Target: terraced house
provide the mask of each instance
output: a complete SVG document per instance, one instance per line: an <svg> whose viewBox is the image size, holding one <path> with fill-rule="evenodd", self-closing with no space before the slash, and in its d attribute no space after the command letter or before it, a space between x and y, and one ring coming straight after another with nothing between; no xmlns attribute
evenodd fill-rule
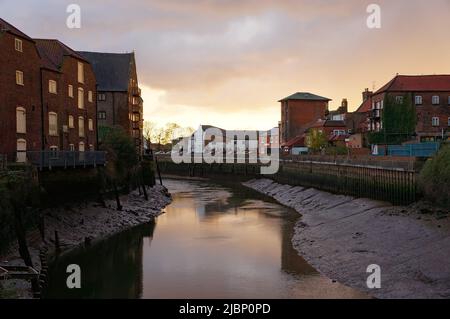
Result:
<svg viewBox="0 0 450 319"><path fill-rule="evenodd" d="M121 54L115 53L78 52L92 64L98 84L98 123L100 130L102 126L112 127L117 126L122 127L134 140L139 154L143 153L143 100L141 96L141 90L139 86L136 67L136 61L134 52Z"/></svg>
<svg viewBox="0 0 450 319"><path fill-rule="evenodd" d="M2 159L6 157L8 162L28 162L43 167L64 166L77 166L96 165L104 161L104 152L84 152L97 150L96 95L96 78L90 63L84 58L66 45L57 40L33 39L0 18L0 155Z"/></svg>
<svg viewBox="0 0 450 319"><path fill-rule="evenodd" d="M96 103L96 79L92 67L86 59L64 44L57 40L36 39L36 44L42 59L42 83L43 123L44 149L86 152L85 151L94 151L97 146Z"/></svg>
<svg viewBox="0 0 450 319"><path fill-rule="evenodd" d="M42 149L41 121L40 66L40 56L34 40L4 20L0 19L0 120L0 154L6 155L9 161L17 161L22 162L26 161L26 150L38 150Z"/></svg>
<svg viewBox="0 0 450 319"><path fill-rule="evenodd" d="M404 75L398 75L390 81L367 99L366 110L370 104L368 127L370 131L377 132L383 130L383 110L386 97L389 96L398 104L402 104L405 98L409 99L414 107L416 122L414 136L417 141L422 142L450 139L450 75L418 75L414 76Z"/></svg>

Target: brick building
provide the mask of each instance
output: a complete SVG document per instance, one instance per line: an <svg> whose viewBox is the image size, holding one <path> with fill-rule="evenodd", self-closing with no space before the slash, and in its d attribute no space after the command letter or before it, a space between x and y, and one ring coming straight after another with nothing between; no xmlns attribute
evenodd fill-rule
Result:
<svg viewBox="0 0 450 319"><path fill-rule="evenodd" d="M22 162L26 161L26 150L40 150L42 146L41 127L40 62L40 57L34 40L4 20L0 19L0 125L0 154L6 154L9 161L17 161Z"/></svg>
<svg viewBox="0 0 450 319"><path fill-rule="evenodd" d="M120 54L112 53L78 52L82 55L92 64L98 83L98 113L97 115L99 127L106 126L121 126L133 139L140 155L143 151L143 102L137 76L135 53L130 53Z"/></svg>
<svg viewBox="0 0 450 319"><path fill-rule="evenodd" d="M330 99L306 92L298 92L279 101L281 105L280 139L280 143L283 144L296 137L303 134L308 127L309 124L318 120L325 118L328 112L328 104L331 100Z"/></svg>
<svg viewBox="0 0 450 319"><path fill-rule="evenodd" d="M96 79L92 67L86 59L64 44L57 40L36 39L36 44L42 59L42 86L43 118L42 122L43 126L44 148L48 150L80 151L97 150L96 95Z"/></svg>
<svg viewBox="0 0 450 319"><path fill-rule="evenodd" d="M370 101L370 112L368 126L369 130L377 132L383 128L382 115L384 105L384 101L387 95L391 96L397 101L402 102L405 97L409 97L414 105L416 116L416 126L415 133L417 141L421 142L448 139L450 135L450 75L426 75L414 76L398 75L390 81L371 96Z"/></svg>

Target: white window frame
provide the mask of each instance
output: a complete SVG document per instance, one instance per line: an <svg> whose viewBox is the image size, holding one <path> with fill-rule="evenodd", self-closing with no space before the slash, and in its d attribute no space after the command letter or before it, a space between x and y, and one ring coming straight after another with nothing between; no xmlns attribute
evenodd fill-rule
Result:
<svg viewBox="0 0 450 319"><path fill-rule="evenodd" d="M16 144L16 162L21 163L25 163L27 160L26 152L27 150L27 142L25 139L21 138L22 139L17 139ZM20 143L25 146L24 149L19 151L19 143Z"/></svg>
<svg viewBox="0 0 450 319"><path fill-rule="evenodd" d="M439 105L440 103L440 97L436 95L432 96L432 104L435 105Z"/></svg>
<svg viewBox="0 0 450 319"><path fill-rule="evenodd" d="M84 84L85 79L84 76L84 64L82 62L78 62L77 67L77 74L78 82Z"/></svg>
<svg viewBox="0 0 450 319"><path fill-rule="evenodd" d="M57 94L57 82L54 80L49 80L49 93L53 94Z"/></svg>
<svg viewBox="0 0 450 319"><path fill-rule="evenodd" d="M439 117L432 117L432 126L434 127L438 127L439 125Z"/></svg>
<svg viewBox="0 0 450 319"><path fill-rule="evenodd" d="M74 117L71 115L69 115L68 118L68 126L71 130L72 129L75 127L74 122Z"/></svg>
<svg viewBox="0 0 450 319"><path fill-rule="evenodd" d="M88 100L91 104L93 101L93 92L92 91L88 91Z"/></svg>
<svg viewBox="0 0 450 319"><path fill-rule="evenodd" d="M17 85L24 86L24 73L22 71L18 70L16 70L16 83Z"/></svg>
<svg viewBox="0 0 450 319"><path fill-rule="evenodd" d="M415 97L415 105L422 105L423 103L423 97L419 95L418 95L416 96Z"/></svg>
<svg viewBox="0 0 450 319"><path fill-rule="evenodd" d="M20 106L16 108L16 132L22 134L26 134L26 109Z"/></svg>
<svg viewBox="0 0 450 319"><path fill-rule="evenodd" d="M80 143L79 141L78 148L79 152L85 152L85 143L81 141Z"/></svg>
<svg viewBox="0 0 450 319"><path fill-rule="evenodd" d="M50 112L48 113L49 129L49 135L52 136L58 136L58 114L55 112ZM51 123L51 119L53 118L57 121L53 124Z"/></svg>
<svg viewBox="0 0 450 319"><path fill-rule="evenodd" d="M75 145L73 144L69 144L69 151L74 152L75 150Z"/></svg>
<svg viewBox="0 0 450 319"><path fill-rule="evenodd" d="M98 101L106 101L106 94L104 93L99 93L97 94L98 98Z"/></svg>
<svg viewBox="0 0 450 319"><path fill-rule="evenodd" d="M92 119L88 119L88 127L89 131L93 131L94 129L94 124Z"/></svg>
<svg viewBox="0 0 450 319"><path fill-rule="evenodd" d="M78 88L77 94L78 102L78 108L80 109L84 109L85 105L84 104L84 89L82 88Z"/></svg>
<svg viewBox="0 0 450 319"><path fill-rule="evenodd" d="M19 52L23 52L23 41L21 39L15 38L15 50Z"/></svg>
<svg viewBox="0 0 450 319"><path fill-rule="evenodd" d="M101 120L106 120L107 116L107 115L106 111L99 111L98 114L98 119ZM100 114L104 114L104 117L100 117Z"/></svg>
<svg viewBox="0 0 450 319"><path fill-rule="evenodd" d="M72 98L74 98L73 85L68 85L68 96Z"/></svg>
<svg viewBox="0 0 450 319"><path fill-rule="evenodd" d="M78 118L78 133L79 137L85 137L85 128L84 117L80 116Z"/></svg>

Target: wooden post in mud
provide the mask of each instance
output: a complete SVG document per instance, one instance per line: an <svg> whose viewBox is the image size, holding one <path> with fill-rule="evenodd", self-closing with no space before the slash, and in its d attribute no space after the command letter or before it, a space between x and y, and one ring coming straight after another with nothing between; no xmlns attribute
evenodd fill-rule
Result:
<svg viewBox="0 0 450 319"><path fill-rule="evenodd" d="M155 161L158 177L159 177L160 185L163 185L160 171L158 160L156 156L155 157Z"/></svg>
<svg viewBox="0 0 450 319"><path fill-rule="evenodd" d="M61 251L59 237L57 229L56 231L55 229L54 234L55 240L54 238L55 246L55 253L58 255Z"/></svg>
<svg viewBox="0 0 450 319"><path fill-rule="evenodd" d="M23 226L22 219L22 208L18 207L18 205L14 203L13 205L14 213L14 218L15 230L18 242L19 248L19 253L21 257L24 261L25 265L29 267L33 267L31 256L29 252L27 243L26 238L26 234Z"/></svg>
<svg viewBox="0 0 450 319"><path fill-rule="evenodd" d="M116 200L117 208L118 211L122 211L123 208L120 202L120 198L117 186L115 179L113 182L113 186Z"/></svg>

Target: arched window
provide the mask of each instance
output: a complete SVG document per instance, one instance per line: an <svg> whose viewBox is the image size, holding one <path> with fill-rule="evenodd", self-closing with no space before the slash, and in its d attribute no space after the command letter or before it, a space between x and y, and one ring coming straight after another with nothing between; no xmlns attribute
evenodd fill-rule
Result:
<svg viewBox="0 0 450 319"><path fill-rule="evenodd" d="M17 133L21 133L25 134L26 132L26 112L25 108L21 107L17 107L16 110L16 117L17 129Z"/></svg>
<svg viewBox="0 0 450 319"><path fill-rule="evenodd" d="M25 163L27 158L26 153L27 147L27 143L25 139L18 139L17 142L17 162L20 163Z"/></svg>

